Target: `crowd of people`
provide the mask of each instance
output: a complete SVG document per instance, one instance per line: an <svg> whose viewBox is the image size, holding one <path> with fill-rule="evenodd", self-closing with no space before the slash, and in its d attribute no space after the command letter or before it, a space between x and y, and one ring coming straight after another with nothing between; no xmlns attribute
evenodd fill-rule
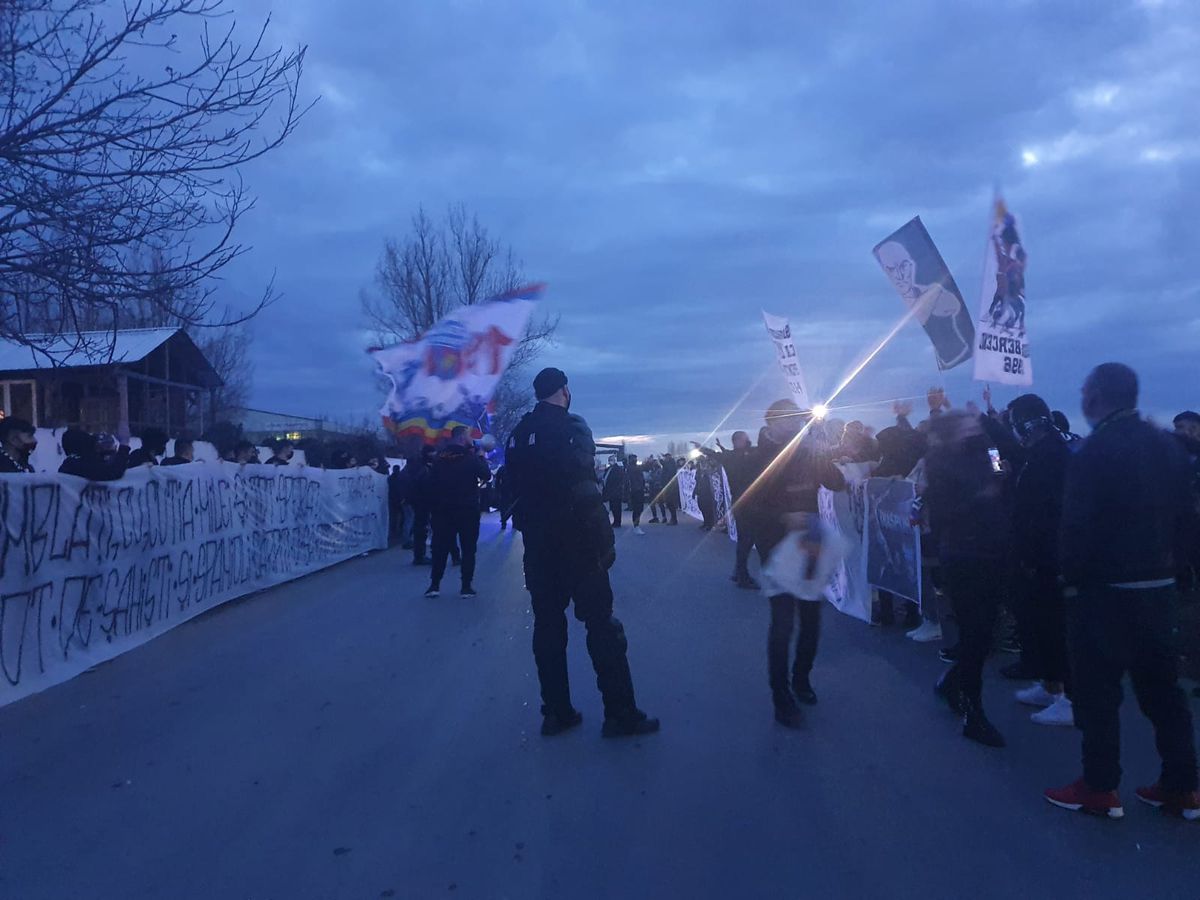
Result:
<svg viewBox="0 0 1200 900"><path fill-rule="evenodd" d="M1183 599L1194 612L1200 568L1200 413L1180 412L1170 433L1138 414L1138 376L1123 364L1102 364L1083 384L1081 407L1091 431L1086 440L1072 432L1066 416L1032 393L996 410L987 391L983 407L953 408L941 389L928 392L929 415L914 426L909 402L895 405L896 423L876 433L861 422L823 421L788 399L771 404L755 442L746 431L732 434L732 448L699 446L689 458L627 456L598 471L595 444L584 419L569 412L572 395L564 372L544 369L533 382L538 403L506 440L504 464L493 473L485 449L462 427L388 475L392 536L412 551L414 565L432 567L426 597L439 597L449 562L460 567L462 597L473 597L481 511L493 507L523 535L525 579L534 615L533 649L542 697L543 735L560 735L583 720L570 699L566 661L568 606L583 623L605 710L604 736L651 734L660 724L636 705L624 627L614 615L609 571L616 559L615 529L623 527L626 508L638 536L649 505L649 523L675 526L684 500L694 500L707 531L722 525L713 485L727 484L737 543L731 580L740 588L759 590L750 565L756 550L770 610L765 668L776 721L791 729L802 724L802 706L819 702L812 680L824 606L819 597L781 588L766 570L789 535L807 549L810 570L822 554L818 492L847 490L847 474L911 479L915 484L912 524L920 527L925 586L923 612L904 602L908 636L918 642L945 641L939 655L949 665L934 692L960 718L963 736L989 747L1004 748L1005 739L983 710L984 661L998 648L1021 654L1001 674L1030 684L1014 692L1014 701L1038 708L1035 723L1076 727L1082 734L1082 778L1044 795L1060 807L1120 818L1119 712L1124 675L1129 674L1139 706L1154 727L1162 768L1158 781L1135 792L1140 800L1189 819L1200 819L1195 742L1190 708L1179 682L1182 636L1195 658L1196 622L1179 632L1174 624ZM165 434L144 434L139 450L111 438L71 429L62 436L63 472L95 480L116 480L135 465L189 465L192 446L180 439L167 459ZM0 471L27 472L36 435L27 422L0 420ZM880 591L875 619L884 627L897 621L897 598ZM286 465L294 448L281 441L266 464ZM696 472L692 498L679 496L684 466ZM231 447L232 461L254 464L253 447Z"/></svg>
<svg viewBox="0 0 1200 900"><path fill-rule="evenodd" d="M1031 719L1042 726L1076 726L1083 736L1083 777L1044 796L1057 806L1120 818L1119 712L1122 679L1128 672L1140 707L1154 727L1163 766L1158 782L1135 792L1140 800L1192 820L1200 817L1193 724L1185 694L1178 683L1181 655L1194 664L1200 645L1196 590L1200 561L1200 415L1190 411L1177 415L1169 433L1138 415L1138 377L1122 364L1097 366L1083 386L1081 406L1092 432L1086 441L1071 431L1067 417L1034 394L1023 394L998 411L985 391L984 406L952 410L943 390L929 391L929 417L913 426L911 404L896 404L896 423L876 434L861 422L820 421L788 400L770 407L756 446L744 431L733 434L733 450L700 448L705 458L723 467L732 497L738 544L733 579L742 587L757 588L747 566L754 547L765 565L789 531L819 546L817 489L844 490L850 463L860 476L910 478L917 486L911 521L921 529L926 615L907 603L908 636L919 642L943 640L952 630L957 639L939 652L949 666L934 691L961 719L963 736L990 747L1005 747L1005 739L984 713L982 694L985 661L996 648L1020 653L1018 660L1000 670L1005 677L1031 684L1014 692L1014 701L1038 708ZM823 605L769 588L768 677L777 721L790 728L800 725L800 705L818 702L811 680ZM875 623L893 624L896 598L880 590ZM1180 608L1185 612L1185 628L1174 627Z"/></svg>
<svg viewBox="0 0 1200 900"><path fill-rule="evenodd" d="M724 472L738 537L732 580L741 588L758 589L749 565L755 550L764 570L790 534L820 557L819 490L847 490L847 473L914 480L913 524L921 526L926 598L924 616L910 603L903 618L916 642L956 639L939 653L949 666L934 691L960 719L963 736L992 748L1006 744L983 708L984 661L1000 647L1021 654L1002 674L1030 684L1014 692L1014 701L1038 708L1032 719L1040 725L1076 726L1083 736L1083 777L1044 796L1057 806L1112 817L1121 817L1118 713L1123 675L1129 673L1139 705L1154 727L1163 766L1158 781L1135 792L1140 800L1191 820L1200 816L1192 717L1179 677L1181 646L1172 624L1181 596L1194 596L1200 553L1200 414L1181 412L1169 433L1139 416L1137 375L1121 364L1095 368L1082 389L1082 410L1092 431L1086 441L1071 431L1068 418L1031 393L997 410L985 391L984 406L953 409L942 390L929 391L929 417L913 425L911 403L896 404L896 423L876 433L861 422L820 421L788 399L771 404L755 443L746 431L733 434L731 449L698 447L692 458L628 456L597 472L591 435L582 419L570 414L566 376L556 369L539 374L538 405L508 440L501 510L524 533L526 579L535 616L534 649L542 691L543 733L555 735L580 723L565 680L566 610L571 600L588 629L588 645L606 706L605 734L639 733L659 727L634 704L623 628L613 615L608 569L615 559L614 533L628 509L637 535L648 503L652 522L676 524L683 499L694 499L706 530L719 526L711 472ZM761 575L770 603L766 668L776 721L788 728L800 726L802 706L819 702L812 680L824 605L817 596L792 594ZM896 598L880 591L876 620L881 626L896 622ZM679 496L679 468L696 470L693 498Z"/></svg>
<svg viewBox="0 0 1200 900"><path fill-rule="evenodd" d="M154 427L144 428L139 437L140 445L132 449L129 434L123 437L103 432L93 433L78 427L68 427L59 437L63 458L58 471L96 481L117 481L129 471L141 467L186 465L198 462L195 452L195 441L186 437L171 439L164 430ZM37 430L29 421L15 417L0 418L0 473L34 473L32 455L37 447ZM293 463L296 443L285 438L271 442L270 455L264 460L255 444L243 439L217 449L221 460L235 464L286 466ZM379 456L360 462L350 449L336 448L323 468L340 470L367 467L387 476L389 469L386 459ZM166 455L169 444L172 452Z"/></svg>

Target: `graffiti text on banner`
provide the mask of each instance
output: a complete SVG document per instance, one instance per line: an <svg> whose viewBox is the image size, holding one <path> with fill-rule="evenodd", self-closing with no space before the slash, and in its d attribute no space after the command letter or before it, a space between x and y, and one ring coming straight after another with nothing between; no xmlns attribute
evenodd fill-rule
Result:
<svg viewBox="0 0 1200 900"><path fill-rule="evenodd" d="M145 642L205 610L258 589L279 584L372 549L387 547L387 479L369 470L339 471L237 466L221 463L132 470L120 482L98 483L56 474L0 475L0 706L50 686Z"/></svg>

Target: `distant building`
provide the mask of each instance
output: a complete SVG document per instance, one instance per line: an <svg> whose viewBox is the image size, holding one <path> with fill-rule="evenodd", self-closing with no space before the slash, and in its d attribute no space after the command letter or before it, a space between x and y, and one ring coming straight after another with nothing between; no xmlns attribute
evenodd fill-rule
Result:
<svg viewBox="0 0 1200 900"><path fill-rule="evenodd" d="M117 432L124 424L135 434L148 427L160 427L172 435L187 431L198 436L213 420L213 393L224 382L186 332L175 328L148 328L84 333L51 338L29 337L43 349L35 349L0 338L0 410L4 415L25 418L40 427L78 426L94 432Z"/></svg>
<svg viewBox="0 0 1200 900"><path fill-rule="evenodd" d="M244 438L259 444L280 440L288 440L295 442L306 439L323 439L351 434L321 418L313 418L243 407L230 410L226 417L234 424L240 424Z"/></svg>

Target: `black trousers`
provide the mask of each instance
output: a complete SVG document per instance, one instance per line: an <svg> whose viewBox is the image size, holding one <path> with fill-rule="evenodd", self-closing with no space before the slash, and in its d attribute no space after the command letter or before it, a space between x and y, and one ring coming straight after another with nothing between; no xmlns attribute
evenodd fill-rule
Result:
<svg viewBox="0 0 1200 900"><path fill-rule="evenodd" d="M393 505L389 505L389 538L403 541L405 537L405 527L407 522L406 511L406 506L402 503L398 503Z"/></svg>
<svg viewBox="0 0 1200 900"><path fill-rule="evenodd" d="M1172 637L1177 595L1174 587L1137 590L1098 587L1080 590L1079 596L1067 600L1067 632L1074 686L1073 700L1076 725L1082 733L1082 757L1085 783L1096 791L1116 790L1121 780L1119 708L1123 700L1122 679L1128 671L1138 706L1154 727L1157 748L1162 762L1160 781L1163 789L1174 793L1197 790L1197 763L1191 710L1178 682L1178 663Z"/></svg>
<svg viewBox="0 0 1200 900"><path fill-rule="evenodd" d="M614 527L622 527L623 505L622 501L609 501L608 506L610 510L612 518L612 523Z"/></svg>
<svg viewBox="0 0 1200 900"><path fill-rule="evenodd" d="M1066 608L1062 590L1056 573L1051 572L1023 573L1018 589L1025 599L1022 604L1029 623L1028 637L1022 637L1023 657L1040 680L1064 683L1067 695L1071 696L1071 682L1066 633Z"/></svg>
<svg viewBox="0 0 1200 900"><path fill-rule="evenodd" d="M805 601L787 593L770 597L771 621L768 633L768 668L769 682L773 695L778 696L787 692L789 683L789 644L798 617L800 626L796 638L794 662L791 667L792 680L806 680L813 668L818 648L823 601Z"/></svg>
<svg viewBox="0 0 1200 900"><path fill-rule="evenodd" d="M573 710L569 687L567 663L568 626L566 611L573 600L575 617L584 623L587 633L587 646L603 702L606 718L621 718L637 710L627 656L627 643L623 626L613 615L613 595L607 571L601 567L594 554L589 555L562 535L538 534L527 529L523 534L525 550L524 565L534 618L533 649L540 684L543 714L566 714Z"/></svg>
<svg viewBox="0 0 1200 900"><path fill-rule="evenodd" d="M677 517L679 506L679 494L677 484L673 484L665 490L662 495L664 509L670 513L670 522L677 524ZM664 512L664 522L666 519L666 512Z"/></svg>
<svg viewBox="0 0 1200 900"><path fill-rule="evenodd" d="M792 680L807 679L814 665L818 648L823 601L804 601L788 593L769 597L771 615L767 645L769 687L776 699L787 693L789 685L789 662L791 637L799 618L799 630L796 635L795 654L791 667ZM786 537L787 531L782 524L759 522L756 529L755 541L761 564L765 565L774 549Z"/></svg>
<svg viewBox="0 0 1200 900"><path fill-rule="evenodd" d="M414 561L418 562L425 559L429 532L431 514L428 507L417 505L413 505L413 514L412 534Z"/></svg>
<svg viewBox="0 0 1200 900"><path fill-rule="evenodd" d="M749 570L748 566L750 555L757 542L757 530L753 520L750 516L741 515L734 518L737 532L736 554L734 576L740 578L749 578Z"/></svg>
<svg viewBox="0 0 1200 900"><path fill-rule="evenodd" d="M1004 590L1006 567L1003 563L984 560L943 562L944 585L952 603L959 632L959 655L954 671L965 698L978 704L981 698L983 666L992 647L995 625Z"/></svg>
<svg viewBox="0 0 1200 900"><path fill-rule="evenodd" d="M645 507L645 500L644 495L636 495L631 495L630 504L630 508L632 520L635 527L640 525L640 521Z"/></svg>
<svg viewBox="0 0 1200 900"><path fill-rule="evenodd" d="M438 508L432 513L433 531L433 568L431 582L438 586L445 574L448 557L454 553L456 543L461 555L461 568L462 586L473 585L476 563L476 553L480 528L480 512L474 508Z"/></svg>

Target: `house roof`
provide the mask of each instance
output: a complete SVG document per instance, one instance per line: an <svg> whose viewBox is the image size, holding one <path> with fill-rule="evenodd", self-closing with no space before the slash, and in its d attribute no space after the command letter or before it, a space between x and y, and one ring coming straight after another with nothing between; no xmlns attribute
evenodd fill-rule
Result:
<svg viewBox="0 0 1200 900"><path fill-rule="evenodd" d="M0 338L0 374L7 372L92 367L139 363L168 341L173 341L172 354L181 352L204 386L221 386L222 379L192 340L182 329L166 327L121 330L115 333L108 331L83 332L63 335L27 335L28 341L36 346L37 350L11 340Z"/></svg>

